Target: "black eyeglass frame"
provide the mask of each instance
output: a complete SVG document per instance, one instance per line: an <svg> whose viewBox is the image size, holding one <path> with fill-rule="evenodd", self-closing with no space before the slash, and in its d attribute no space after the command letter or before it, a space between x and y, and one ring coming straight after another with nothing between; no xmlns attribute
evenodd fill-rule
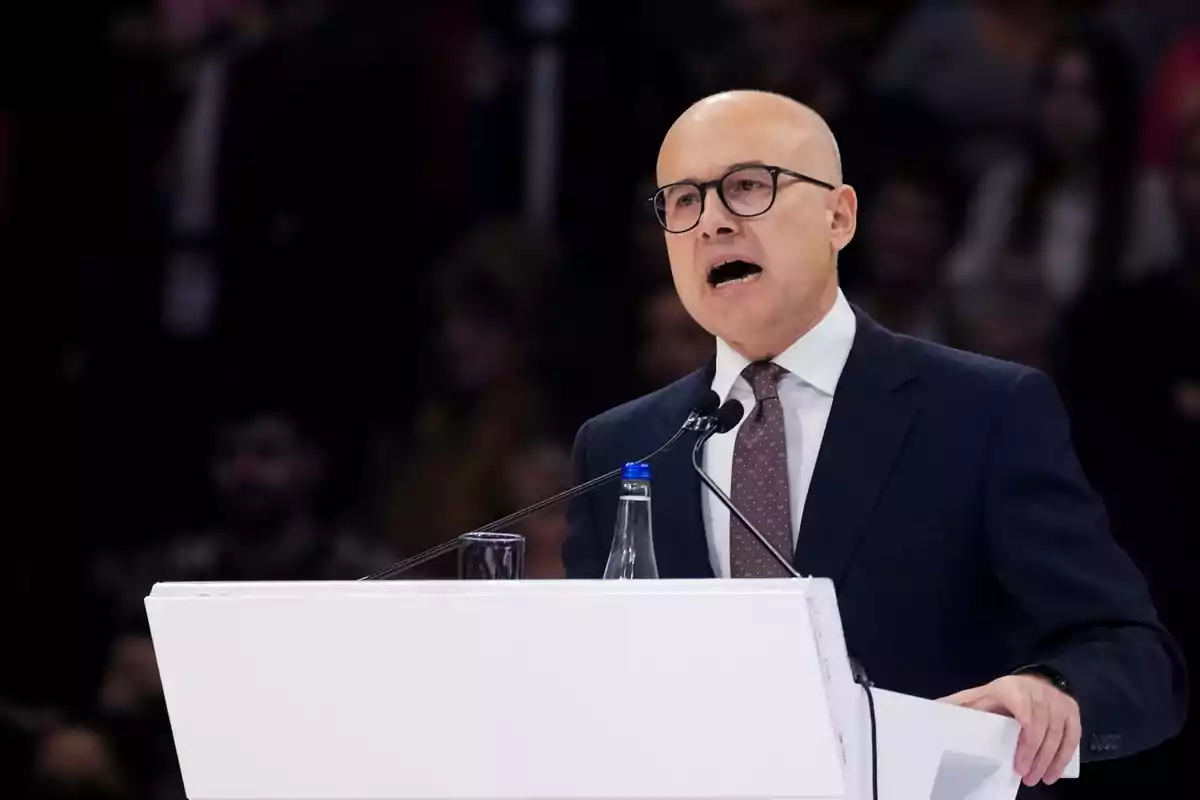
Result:
<svg viewBox="0 0 1200 800"><path fill-rule="evenodd" d="M655 218L666 232L674 234L682 234L694 229L703 217L709 188L714 188L722 204L730 213L742 218L752 218L766 213L773 207L778 195L778 183L779 175L785 175L802 182L818 186L827 190L835 190L836 186L820 179L779 166L756 164L742 164L731 169L716 179L702 182L690 181L679 181L658 187L655 192L647 201L651 205ZM735 173L752 169L763 169L771 175L772 187L771 200L763 210L750 214L743 214L732 209L724 194L723 187L724 181ZM700 207L695 222L689 227L678 230L670 230L658 212L657 199L665 190L678 186L691 186L698 190L700 197Z"/></svg>

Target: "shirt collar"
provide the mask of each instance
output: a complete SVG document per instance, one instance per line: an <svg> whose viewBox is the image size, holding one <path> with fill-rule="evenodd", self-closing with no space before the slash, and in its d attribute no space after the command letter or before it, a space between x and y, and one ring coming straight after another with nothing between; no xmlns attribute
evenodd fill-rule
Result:
<svg viewBox="0 0 1200 800"><path fill-rule="evenodd" d="M839 288L834 305L821 321L772 361L824 394L832 396L853 344L857 323L853 310ZM712 387L724 403L749 361L726 342L717 338L716 366Z"/></svg>

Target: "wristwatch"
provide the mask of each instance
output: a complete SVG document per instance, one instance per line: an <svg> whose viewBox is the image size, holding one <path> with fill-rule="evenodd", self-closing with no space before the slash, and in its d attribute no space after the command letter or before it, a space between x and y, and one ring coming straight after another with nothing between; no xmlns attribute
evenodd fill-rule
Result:
<svg viewBox="0 0 1200 800"><path fill-rule="evenodd" d="M1071 695L1073 694L1069 685L1065 678L1058 670L1043 664L1033 664L1021 667L1011 673L1013 675L1036 675L1047 679L1053 686L1066 694Z"/></svg>

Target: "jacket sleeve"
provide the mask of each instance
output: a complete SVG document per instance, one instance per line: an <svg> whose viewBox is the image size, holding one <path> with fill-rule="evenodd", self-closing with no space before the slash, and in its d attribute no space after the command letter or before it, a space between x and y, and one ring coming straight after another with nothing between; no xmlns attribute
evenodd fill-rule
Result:
<svg viewBox="0 0 1200 800"><path fill-rule="evenodd" d="M1061 676L1080 706L1083 731L1080 756L1086 760L1116 758L1148 749L1177 734L1183 725L1187 700L1186 672L1180 649L1159 621L1143 576L1111 536L1105 507L1085 477L1072 447L1068 419L1054 386L1044 374L1030 371L1017 378L1009 387L990 446L985 505L985 528L996 573L1011 603L1015 629L1036 663Z"/></svg>
<svg viewBox="0 0 1200 800"><path fill-rule="evenodd" d="M568 512L568 533L563 546L563 560L567 578L602 578L607 552L602 549L593 507L592 493L588 492L570 501ZM580 484L592 478L588 462L588 441L591 421L581 427L574 442L572 458L574 484Z"/></svg>

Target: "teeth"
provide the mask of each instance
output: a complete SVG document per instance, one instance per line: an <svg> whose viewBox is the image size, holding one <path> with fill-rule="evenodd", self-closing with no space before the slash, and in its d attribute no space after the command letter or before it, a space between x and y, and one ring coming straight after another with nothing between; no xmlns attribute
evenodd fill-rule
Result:
<svg viewBox="0 0 1200 800"><path fill-rule="evenodd" d="M746 283L756 279L762 274L760 273L753 273L740 278L724 280L717 284L718 287L730 285Z"/></svg>

